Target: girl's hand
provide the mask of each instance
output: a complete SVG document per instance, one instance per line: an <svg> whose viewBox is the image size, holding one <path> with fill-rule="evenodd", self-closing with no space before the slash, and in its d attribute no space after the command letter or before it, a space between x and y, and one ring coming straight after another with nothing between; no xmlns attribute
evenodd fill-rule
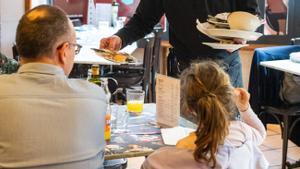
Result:
<svg viewBox="0 0 300 169"><path fill-rule="evenodd" d="M245 111L249 108L249 104L250 94L243 88L237 88L234 90L235 96L235 102L237 107L240 112L244 112Z"/></svg>

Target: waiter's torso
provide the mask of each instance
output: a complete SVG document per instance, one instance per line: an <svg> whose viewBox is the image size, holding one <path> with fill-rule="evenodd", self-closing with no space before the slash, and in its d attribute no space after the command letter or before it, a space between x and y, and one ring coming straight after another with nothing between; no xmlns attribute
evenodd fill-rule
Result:
<svg viewBox="0 0 300 169"><path fill-rule="evenodd" d="M200 22L206 22L208 15L215 15L219 13L236 11L239 10L248 10L246 9L237 9L242 8L237 5L239 0L163 0L163 8L169 23L169 40L171 44L174 48L177 54L182 56L197 57L223 57L228 53L224 50L216 50L202 44L202 42L214 42L214 40L209 38L205 35L199 32L196 27L196 21L198 18ZM248 0L243 0L245 4Z"/></svg>

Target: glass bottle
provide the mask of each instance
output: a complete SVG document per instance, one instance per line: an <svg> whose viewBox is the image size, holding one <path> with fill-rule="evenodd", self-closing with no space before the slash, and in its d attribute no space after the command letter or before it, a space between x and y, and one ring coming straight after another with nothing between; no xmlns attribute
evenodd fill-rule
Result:
<svg viewBox="0 0 300 169"><path fill-rule="evenodd" d="M88 79L88 81L96 84L99 86L101 86L100 71L99 65L92 65L91 71L92 69L91 77L92 78Z"/></svg>
<svg viewBox="0 0 300 169"><path fill-rule="evenodd" d="M108 82L107 78L102 78L102 82L101 86L102 86L106 95L107 103L107 108L105 122L105 131L104 136L105 140L110 140L111 136L111 111L112 111L110 103L111 94L108 88Z"/></svg>
<svg viewBox="0 0 300 169"><path fill-rule="evenodd" d="M119 4L116 0L112 0L112 5L111 3L112 7L111 10L112 8L111 19L111 25L112 27L116 27L117 23L118 17Z"/></svg>
<svg viewBox="0 0 300 169"><path fill-rule="evenodd" d="M92 76L92 69L88 69L87 76L87 81L91 81L90 80Z"/></svg>

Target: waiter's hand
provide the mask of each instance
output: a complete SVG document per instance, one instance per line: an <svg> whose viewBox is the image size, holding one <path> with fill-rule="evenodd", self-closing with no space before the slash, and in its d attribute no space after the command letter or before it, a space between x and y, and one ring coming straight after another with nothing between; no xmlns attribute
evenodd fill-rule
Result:
<svg viewBox="0 0 300 169"><path fill-rule="evenodd" d="M234 44L245 44L248 42L244 39L234 38L233 40ZM230 53L234 52L236 50L232 50L228 49L227 51Z"/></svg>
<svg viewBox="0 0 300 169"><path fill-rule="evenodd" d="M119 51L121 49L122 41L120 37L115 35L105 38L101 39L100 42L100 49L106 49L114 51Z"/></svg>

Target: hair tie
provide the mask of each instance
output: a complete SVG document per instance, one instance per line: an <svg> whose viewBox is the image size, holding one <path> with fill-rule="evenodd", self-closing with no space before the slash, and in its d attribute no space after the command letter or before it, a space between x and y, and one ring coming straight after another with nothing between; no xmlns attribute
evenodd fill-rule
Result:
<svg viewBox="0 0 300 169"><path fill-rule="evenodd" d="M209 97L214 98L218 97L216 95L210 92L208 92L206 96Z"/></svg>

